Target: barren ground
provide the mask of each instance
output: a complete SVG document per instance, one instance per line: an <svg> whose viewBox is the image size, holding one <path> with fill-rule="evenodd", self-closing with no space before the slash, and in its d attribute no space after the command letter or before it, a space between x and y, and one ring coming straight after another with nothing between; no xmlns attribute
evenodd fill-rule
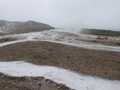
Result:
<svg viewBox="0 0 120 90"><path fill-rule="evenodd" d="M0 61L9 61L24 60L35 64L42 65L47 65L56 66L69 69L86 74L93 75L105 78L112 79L116 80L114 79L120 80L120 53L116 52L101 51L84 49L71 46L64 45L55 43L47 42L22 42L24 43L19 43L2 47L0 49Z"/></svg>
<svg viewBox="0 0 120 90"><path fill-rule="evenodd" d="M1 73L0 74L0 90L72 90L67 87L61 84L58 84L50 80L46 79L42 77L15 77L7 76Z"/></svg>

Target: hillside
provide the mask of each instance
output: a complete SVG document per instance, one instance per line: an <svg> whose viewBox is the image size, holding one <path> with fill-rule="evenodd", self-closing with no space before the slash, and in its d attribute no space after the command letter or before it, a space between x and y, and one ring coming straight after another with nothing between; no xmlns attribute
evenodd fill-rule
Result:
<svg viewBox="0 0 120 90"><path fill-rule="evenodd" d="M84 29L80 32L83 34L88 34L97 35L110 36L120 36L120 31L113 31L109 30L97 29Z"/></svg>
<svg viewBox="0 0 120 90"><path fill-rule="evenodd" d="M53 27L49 25L37 22L33 21L19 22L14 22L10 21L0 20L0 32L1 34L10 33L23 33L37 31L46 30L53 29Z"/></svg>

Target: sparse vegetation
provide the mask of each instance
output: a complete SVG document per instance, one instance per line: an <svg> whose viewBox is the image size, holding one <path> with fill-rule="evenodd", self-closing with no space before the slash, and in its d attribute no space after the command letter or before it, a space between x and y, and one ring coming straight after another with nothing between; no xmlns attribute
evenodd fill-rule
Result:
<svg viewBox="0 0 120 90"><path fill-rule="evenodd" d="M95 39L102 39L104 39L99 36Z"/></svg>
<svg viewBox="0 0 120 90"><path fill-rule="evenodd" d="M9 38L2 38L4 39L0 39L0 43L11 41L13 41L17 39Z"/></svg>
<svg viewBox="0 0 120 90"><path fill-rule="evenodd" d="M94 40L91 42L97 43L99 41Z"/></svg>
<svg viewBox="0 0 120 90"><path fill-rule="evenodd" d="M97 29L83 29L81 32L81 33L86 34L98 35L109 36L120 36L120 31L113 31L109 30Z"/></svg>
<svg viewBox="0 0 120 90"><path fill-rule="evenodd" d="M116 45L120 45L120 42L116 42Z"/></svg>
<svg viewBox="0 0 120 90"><path fill-rule="evenodd" d="M109 37L105 37L106 41L108 38Z"/></svg>
<svg viewBox="0 0 120 90"><path fill-rule="evenodd" d="M99 39L104 40L104 39L108 40L108 37L103 38L99 36L95 39Z"/></svg>
<svg viewBox="0 0 120 90"><path fill-rule="evenodd" d="M58 62L54 62L55 65L59 65L59 63Z"/></svg>
<svg viewBox="0 0 120 90"><path fill-rule="evenodd" d="M120 61L116 62L120 65Z"/></svg>

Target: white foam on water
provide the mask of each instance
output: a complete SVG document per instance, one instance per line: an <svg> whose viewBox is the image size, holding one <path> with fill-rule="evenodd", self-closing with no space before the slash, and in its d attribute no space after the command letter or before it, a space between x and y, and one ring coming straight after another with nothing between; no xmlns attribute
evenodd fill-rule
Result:
<svg viewBox="0 0 120 90"><path fill-rule="evenodd" d="M10 35L2 37L0 37L1 39L3 38L7 38L9 37L14 38L19 40L17 41L12 41L5 43L7 45L8 43L8 45L12 43L15 43L22 42L22 40L25 41L45 41L57 43L61 43L62 44L75 46L83 48L98 50L104 50L111 51L120 52L120 47L112 46L110 46L99 44L87 42L84 42L76 39L82 38L78 35L78 34L66 32L63 32L63 30L59 30L55 29L57 30L49 30L38 32L27 33L21 34ZM0 44L3 46L4 43Z"/></svg>

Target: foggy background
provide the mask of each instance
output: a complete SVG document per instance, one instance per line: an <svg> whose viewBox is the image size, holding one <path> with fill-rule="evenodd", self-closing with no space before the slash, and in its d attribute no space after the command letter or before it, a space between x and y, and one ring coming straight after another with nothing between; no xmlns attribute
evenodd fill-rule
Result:
<svg viewBox="0 0 120 90"><path fill-rule="evenodd" d="M50 25L54 27L63 28L93 28L102 29L119 30L120 32L120 0L0 0L0 20L17 21L22 21L33 20L39 22L45 23Z"/></svg>

